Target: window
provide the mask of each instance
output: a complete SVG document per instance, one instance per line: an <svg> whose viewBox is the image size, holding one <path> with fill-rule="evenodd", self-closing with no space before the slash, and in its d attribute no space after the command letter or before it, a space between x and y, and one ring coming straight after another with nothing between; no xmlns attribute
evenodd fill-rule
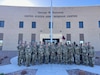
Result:
<svg viewBox="0 0 100 75"><path fill-rule="evenodd" d="M32 28L36 28L36 22L32 22Z"/></svg>
<svg viewBox="0 0 100 75"><path fill-rule="evenodd" d="M71 34L67 34L66 37L67 37L66 40L69 45L71 42Z"/></svg>
<svg viewBox="0 0 100 75"><path fill-rule="evenodd" d="M21 42L23 42L23 35L24 34L20 33L18 35L18 44Z"/></svg>
<svg viewBox="0 0 100 75"><path fill-rule="evenodd" d="M79 36L80 40L80 43L83 43L84 41L84 34L80 34Z"/></svg>
<svg viewBox="0 0 100 75"><path fill-rule="evenodd" d="M0 50L2 50L3 44L3 33L0 33Z"/></svg>
<svg viewBox="0 0 100 75"><path fill-rule="evenodd" d="M36 34L31 34L31 42L35 42L36 38Z"/></svg>
<svg viewBox="0 0 100 75"><path fill-rule="evenodd" d="M21 20L19 23L19 28L23 28L24 24L23 20L22 22Z"/></svg>
<svg viewBox="0 0 100 75"><path fill-rule="evenodd" d="M51 28L51 22L49 22L49 28ZM52 23L52 29L53 27L53 21Z"/></svg>
<svg viewBox="0 0 100 75"><path fill-rule="evenodd" d="M98 21L99 29L100 27L100 21Z"/></svg>
<svg viewBox="0 0 100 75"><path fill-rule="evenodd" d="M70 22L66 22L66 28L71 28L71 23Z"/></svg>
<svg viewBox="0 0 100 75"><path fill-rule="evenodd" d="M4 21L0 21L0 27L4 27Z"/></svg>
<svg viewBox="0 0 100 75"><path fill-rule="evenodd" d="M79 23L79 28L83 28L83 22L81 20Z"/></svg>

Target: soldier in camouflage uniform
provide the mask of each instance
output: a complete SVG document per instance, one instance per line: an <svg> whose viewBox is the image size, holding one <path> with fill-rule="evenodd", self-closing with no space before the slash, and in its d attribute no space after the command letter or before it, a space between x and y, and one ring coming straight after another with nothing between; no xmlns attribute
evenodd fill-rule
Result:
<svg viewBox="0 0 100 75"><path fill-rule="evenodd" d="M37 50L37 46L35 42L32 47L32 65L36 64L37 60L37 55L38 51Z"/></svg>
<svg viewBox="0 0 100 75"><path fill-rule="evenodd" d="M75 56L75 63L79 65L80 63L80 48L77 44L75 48L75 54L74 52Z"/></svg>
<svg viewBox="0 0 100 75"><path fill-rule="evenodd" d="M62 60L64 64L67 64L68 62L68 51L67 44L64 44L62 50L63 55L62 56L63 60Z"/></svg>
<svg viewBox="0 0 100 75"><path fill-rule="evenodd" d="M83 62L82 55L82 44L83 43L79 44L80 52L80 64L84 63Z"/></svg>
<svg viewBox="0 0 100 75"><path fill-rule="evenodd" d="M89 51L88 49L89 53L88 57L89 63L89 64L92 68L94 65L94 60L93 62L94 56L94 47L90 47Z"/></svg>
<svg viewBox="0 0 100 75"><path fill-rule="evenodd" d="M25 50L27 46L27 41L25 41L24 44L24 49L23 60L24 64L23 62L24 66L26 61Z"/></svg>
<svg viewBox="0 0 100 75"><path fill-rule="evenodd" d="M24 62L24 53L25 55L24 50L24 44L19 44L18 48L17 46L18 50L18 64L19 66L23 64Z"/></svg>
<svg viewBox="0 0 100 75"><path fill-rule="evenodd" d="M56 49L57 51L57 63L62 63L62 46L59 42L58 45Z"/></svg>
<svg viewBox="0 0 100 75"><path fill-rule="evenodd" d="M56 57L55 51L56 49L54 44L52 43L50 47L50 61L51 63L55 63L55 55Z"/></svg>
<svg viewBox="0 0 100 75"><path fill-rule="evenodd" d="M73 63L73 48L70 44L68 47L68 63L71 64Z"/></svg>
<svg viewBox="0 0 100 75"><path fill-rule="evenodd" d="M73 42L72 44L73 50L73 62L76 63L75 60L76 60L75 57L75 48L77 44L75 43L77 42Z"/></svg>
<svg viewBox="0 0 100 75"><path fill-rule="evenodd" d="M25 50L26 62L25 63L27 67L30 66L31 62L31 58L32 52L30 44L29 46L28 44Z"/></svg>
<svg viewBox="0 0 100 75"><path fill-rule="evenodd" d="M82 57L83 63L84 65L88 65L88 50L87 43L85 43L83 47L82 45Z"/></svg>
<svg viewBox="0 0 100 75"><path fill-rule="evenodd" d="M38 60L39 64L42 64L43 62L44 50L43 46L41 45L39 45L38 52Z"/></svg>
<svg viewBox="0 0 100 75"><path fill-rule="evenodd" d="M45 62L47 65L49 62L50 50L48 44L46 43L44 50Z"/></svg>

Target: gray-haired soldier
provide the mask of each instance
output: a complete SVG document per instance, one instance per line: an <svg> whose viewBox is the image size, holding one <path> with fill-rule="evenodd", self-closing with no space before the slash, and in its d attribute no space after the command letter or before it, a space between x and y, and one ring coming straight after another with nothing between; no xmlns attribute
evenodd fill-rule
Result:
<svg viewBox="0 0 100 75"><path fill-rule="evenodd" d="M94 57L94 47L90 47L89 52L88 61L89 59L89 64L92 68L94 65L94 59L93 61Z"/></svg>
<svg viewBox="0 0 100 75"><path fill-rule="evenodd" d="M23 57L24 53L24 45L23 44L19 44L18 48L17 46L18 50L18 64L19 66L22 65L24 60L24 55Z"/></svg>
<svg viewBox="0 0 100 75"><path fill-rule="evenodd" d="M26 62L25 61L26 66L30 66L31 62L31 58L32 52L30 45L27 45L26 49L25 50Z"/></svg>

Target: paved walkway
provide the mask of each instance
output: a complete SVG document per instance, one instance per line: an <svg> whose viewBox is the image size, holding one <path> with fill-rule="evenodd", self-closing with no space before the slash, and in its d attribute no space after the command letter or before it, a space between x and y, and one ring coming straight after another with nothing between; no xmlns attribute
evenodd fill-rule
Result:
<svg viewBox="0 0 100 75"><path fill-rule="evenodd" d="M0 66L0 73L9 73L14 72L19 70L28 69L37 69L37 71L36 75L68 75L67 71L66 70L78 69L90 72L98 74L100 74L100 66L94 65L96 66L92 67L81 65L73 65L75 64L71 65L67 65L53 64L46 64L38 65L27 67L23 66L19 67L17 64L17 57L15 57L11 59L11 64L8 65Z"/></svg>

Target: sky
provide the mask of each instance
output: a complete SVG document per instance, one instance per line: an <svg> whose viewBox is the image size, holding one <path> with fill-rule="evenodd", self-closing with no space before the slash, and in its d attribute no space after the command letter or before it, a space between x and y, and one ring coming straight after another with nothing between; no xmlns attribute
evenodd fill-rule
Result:
<svg viewBox="0 0 100 75"><path fill-rule="evenodd" d="M0 0L0 5L4 5L15 6L25 6L38 7L47 7L51 5L51 0ZM72 6L96 6L100 5L100 0L52 0L52 2L53 6L57 7L61 7Z"/></svg>

